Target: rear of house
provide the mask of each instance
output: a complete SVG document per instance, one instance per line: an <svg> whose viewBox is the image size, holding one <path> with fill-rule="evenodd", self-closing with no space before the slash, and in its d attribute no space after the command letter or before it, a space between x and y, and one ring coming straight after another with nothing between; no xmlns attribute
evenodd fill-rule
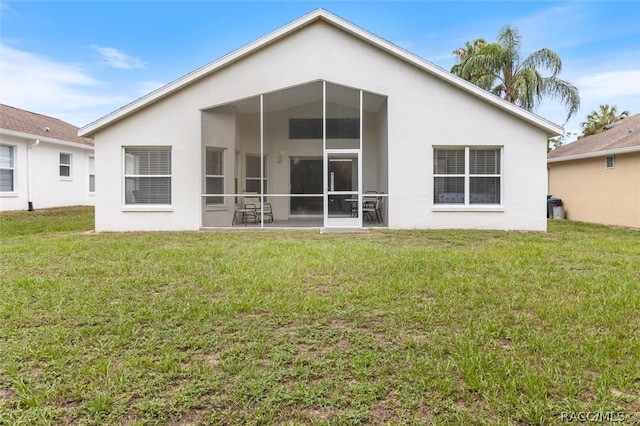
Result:
<svg viewBox="0 0 640 426"><path fill-rule="evenodd" d="M602 133L586 137L550 152L548 156L549 186L549 193L558 198L562 199L567 219L596 223L640 228L640 113L615 123Z"/></svg>
<svg viewBox="0 0 640 426"><path fill-rule="evenodd" d="M95 201L95 180L93 140L77 136L78 128L61 120L5 105L0 105L0 211L84 205L93 205Z"/></svg>
<svg viewBox="0 0 640 426"><path fill-rule="evenodd" d="M97 175L96 230L195 230L203 228L293 226L357 228L375 226L399 229L456 228L546 230L546 137L561 133L563 129L492 95L324 10L317 10L83 128L79 134L95 138ZM262 220L266 209L269 213L268 220Z"/></svg>

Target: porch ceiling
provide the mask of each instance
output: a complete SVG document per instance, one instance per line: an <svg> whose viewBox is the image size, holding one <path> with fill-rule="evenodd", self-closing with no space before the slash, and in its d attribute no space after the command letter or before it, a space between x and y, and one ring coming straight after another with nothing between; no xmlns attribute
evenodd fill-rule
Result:
<svg viewBox="0 0 640 426"><path fill-rule="evenodd" d="M264 93L264 110L266 113L284 110L319 101L322 99L322 81L313 82L268 93ZM257 114L260 110L260 94L252 97L243 99L223 105L219 105L208 109L213 109L218 107L233 105L241 114ZM364 110L368 112L377 112L384 102L386 97L368 92L364 92ZM357 109L358 105L353 100L354 98L350 96L345 96L338 99L328 99L328 101L348 107Z"/></svg>

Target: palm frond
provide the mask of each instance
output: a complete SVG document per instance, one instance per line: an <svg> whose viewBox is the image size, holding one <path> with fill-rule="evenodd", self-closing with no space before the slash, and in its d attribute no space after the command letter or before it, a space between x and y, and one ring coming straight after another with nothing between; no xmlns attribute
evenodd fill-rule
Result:
<svg viewBox="0 0 640 426"><path fill-rule="evenodd" d="M543 69L549 70L553 77L561 72L562 66L561 59L556 53L549 49L543 48L529 55L522 63L522 68L529 67L534 68L538 70Z"/></svg>

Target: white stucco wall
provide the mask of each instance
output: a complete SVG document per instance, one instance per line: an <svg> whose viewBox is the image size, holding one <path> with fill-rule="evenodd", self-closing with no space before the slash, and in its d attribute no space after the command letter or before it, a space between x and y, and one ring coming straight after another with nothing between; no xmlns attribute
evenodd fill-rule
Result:
<svg viewBox="0 0 640 426"><path fill-rule="evenodd" d="M31 193L29 197L28 190L28 183L27 158L28 146L34 145L36 138L28 139L7 135L0 135L0 144L14 146L14 191L10 193L0 193L0 211L17 210L27 210L30 197L33 204L34 209L84 205L93 205L95 201L95 193L89 193L89 157L94 155L92 148L70 143L61 144L42 141L31 149ZM59 171L60 161L60 153L71 154L71 177L61 177Z"/></svg>
<svg viewBox="0 0 640 426"><path fill-rule="evenodd" d="M285 38L99 131L95 135L99 197L97 201L96 230L197 230L202 224L201 204L202 178L201 109L321 79L387 96L387 122L379 125L388 129L388 152L380 152L379 159L388 157L388 223L390 228L473 228L546 230L546 136L545 132L482 100L323 22L317 22ZM500 211L433 211L433 145L487 145L504 147L503 168L503 204ZM172 146L173 203L169 211L148 211L144 208L123 208L122 147L129 145ZM241 135L247 139L255 140L254 136Z"/></svg>

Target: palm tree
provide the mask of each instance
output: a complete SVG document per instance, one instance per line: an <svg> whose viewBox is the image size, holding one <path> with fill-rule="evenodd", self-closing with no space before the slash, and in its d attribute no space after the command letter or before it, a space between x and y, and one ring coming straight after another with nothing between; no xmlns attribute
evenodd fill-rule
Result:
<svg viewBox="0 0 640 426"><path fill-rule="evenodd" d="M455 49L452 53L457 59L457 64L452 67L451 72L457 75L461 75L462 71L462 67L466 60L470 57L478 53L480 49L488 43L483 39L476 39L473 44L469 42L465 42L465 46L461 48ZM472 79L474 77L468 76L463 77L468 80Z"/></svg>
<svg viewBox="0 0 640 426"><path fill-rule="evenodd" d="M544 97L558 98L568 109L567 121L579 110L580 100L578 89L568 82L557 77L562 67L561 61L558 55L550 49L544 48L533 53L521 60L520 55L521 37L518 29L505 26L498 34L497 42L486 44L470 54L464 59L454 51L454 55L461 59L461 63L454 66L452 72L516 105L532 111ZM540 71L548 71L551 75L544 77Z"/></svg>
<svg viewBox="0 0 640 426"><path fill-rule="evenodd" d="M605 104L599 107L599 111L592 111L587 117L585 122L581 123L583 130L581 137L597 134L605 131L607 125L614 123L629 116L629 111L626 110L617 115L617 106L612 106Z"/></svg>

